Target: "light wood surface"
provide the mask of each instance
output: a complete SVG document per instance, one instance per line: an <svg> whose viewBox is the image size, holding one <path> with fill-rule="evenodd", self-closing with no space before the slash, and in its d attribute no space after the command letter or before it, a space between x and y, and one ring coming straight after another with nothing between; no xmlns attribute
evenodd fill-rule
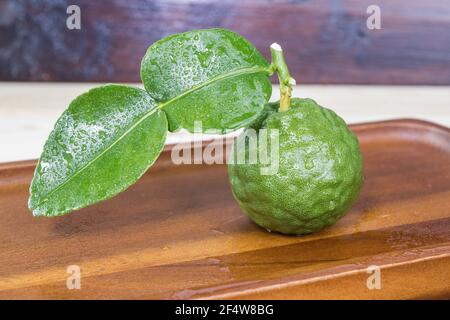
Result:
<svg viewBox="0 0 450 320"><path fill-rule="evenodd" d="M347 215L335 225L313 235L295 237L266 232L248 220L232 198L225 165L172 165L169 149L139 182L115 198L59 218L33 218L27 207L28 188L35 161L0 165L0 298L57 298L61 299L108 298L155 298L170 299L193 298L348 298L375 299L450 298L450 129L410 120L352 126L360 140L365 163L365 182L360 198ZM81 289L66 289L67 269L71 264L81 267ZM367 285L371 266L379 267L381 288L370 290Z"/></svg>
<svg viewBox="0 0 450 320"><path fill-rule="evenodd" d="M100 84L86 83L14 83L0 82L0 162L34 159L39 157L44 143L56 120L72 100L78 95ZM388 119L409 118L423 119L446 126L450 126L450 87L400 86L336 86L302 85L297 87L294 96L314 98L319 104L334 110L349 123L354 123ZM167 142L172 143L191 140L192 136L185 133L169 134ZM279 98L278 87L274 85L272 101Z"/></svg>

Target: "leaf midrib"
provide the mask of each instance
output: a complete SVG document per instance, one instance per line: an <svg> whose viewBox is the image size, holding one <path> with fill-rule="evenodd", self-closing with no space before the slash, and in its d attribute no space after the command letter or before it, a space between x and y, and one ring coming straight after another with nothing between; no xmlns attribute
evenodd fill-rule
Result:
<svg viewBox="0 0 450 320"><path fill-rule="evenodd" d="M231 71L212 78L187 90L173 98L161 103L157 104L156 107L151 109L140 118L131 126L107 147L95 157L78 170L72 175L70 176L54 189L47 194L45 199L41 201L35 206L30 209L34 210L38 208L43 204L49 200L50 196L57 192L73 179L79 175L88 167L99 159L112 148L132 131L140 124L157 111L161 110L165 107L189 94L209 85L220 81L226 79L232 78L239 75L263 72L268 74L270 69L261 67L248 67ZM148 91L147 94L151 97Z"/></svg>

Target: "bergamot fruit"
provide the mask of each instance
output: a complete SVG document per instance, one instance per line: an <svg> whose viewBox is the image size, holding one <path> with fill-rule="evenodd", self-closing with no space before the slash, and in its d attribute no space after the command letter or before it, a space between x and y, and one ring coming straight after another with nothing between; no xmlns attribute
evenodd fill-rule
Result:
<svg viewBox="0 0 450 320"><path fill-rule="evenodd" d="M278 112L279 103L268 104L258 120L241 134L242 138L249 135L249 130L256 130L256 135L260 135L263 129L267 129L269 137L271 130L278 130L279 148L279 158L278 169L275 173L263 174L265 165L258 161L252 164L248 161L250 154L258 154L261 144L244 143L238 148L239 137L232 146L235 157L242 151L245 155L246 162L230 161L228 167L229 178L234 196L245 214L264 229L289 234L306 234L318 231L325 227L333 224L343 216L356 199L363 182L363 162L358 140L343 120L331 110L320 106L314 100L293 98L287 111Z"/></svg>

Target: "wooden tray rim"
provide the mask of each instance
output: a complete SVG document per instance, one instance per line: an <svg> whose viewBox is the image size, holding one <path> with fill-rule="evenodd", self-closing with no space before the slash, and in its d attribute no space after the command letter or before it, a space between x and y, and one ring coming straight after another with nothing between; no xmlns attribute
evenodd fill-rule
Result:
<svg viewBox="0 0 450 320"><path fill-rule="evenodd" d="M430 130L442 133L450 136L450 128L430 121L410 118L399 118L401 119L396 119L376 121L364 122L352 124L349 125L352 130L359 132L361 131L377 129L382 127L386 127L390 128L394 127L401 128L414 128ZM0 163L0 171L30 167L31 166L35 166L38 160L36 159L30 159L28 160L24 160ZM172 150L176 143L169 144L166 144L162 152L164 153ZM204 146L214 140L207 139L202 142Z"/></svg>

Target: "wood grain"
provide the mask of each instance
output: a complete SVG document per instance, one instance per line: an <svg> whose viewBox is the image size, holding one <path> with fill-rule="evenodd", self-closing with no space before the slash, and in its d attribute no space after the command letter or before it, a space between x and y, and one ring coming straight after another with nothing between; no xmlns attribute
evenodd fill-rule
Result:
<svg viewBox="0 0 450 320"><path fill-rule="evenodd" d="M375 3L381 7L382 30L370 30L366 27L367 9L374 2L370 0L279 0L246 0L242 1L222 0L198 1L173 0L167 1L115 0L111 1L69 0L49 1L5 0L0 3L0 80L51 81L139 81L140 61L150 43L171 34L199 28L222 27L229 28L244 35L251 41L268 57L270 44L276 41L284 47L287 60L298 83L414 84L450 84L450 0L432 0L428 1L412 0L379 0ZM70 3L81 7L82 21L81 30L67 30L66 25L66 9Z"/></svg>
<svg viewBox="0 0 450 320"><path fill-rule="evenodd" d="M67 299L110 298L142 299L283 298L359 298L368 299L391 298L411 299L424 298L450 298L450 130L427 122L404 120L364 124L351 126L360 139L365 162L365 184L360 198L347 215L335 225L316 234L300 237L285 236L260 229L243 215L232 198L225 165L173 165L170 159L170 147L137 184L113 199L62 217L33 219L26 206L28 187L35 165L34 161L0 165L0 298L12 299L23 298ZM68 265L81 266L81 290L67 290L66 285ZM381 267L381 290L369 290L366 285L370 264Z"/></svg>

